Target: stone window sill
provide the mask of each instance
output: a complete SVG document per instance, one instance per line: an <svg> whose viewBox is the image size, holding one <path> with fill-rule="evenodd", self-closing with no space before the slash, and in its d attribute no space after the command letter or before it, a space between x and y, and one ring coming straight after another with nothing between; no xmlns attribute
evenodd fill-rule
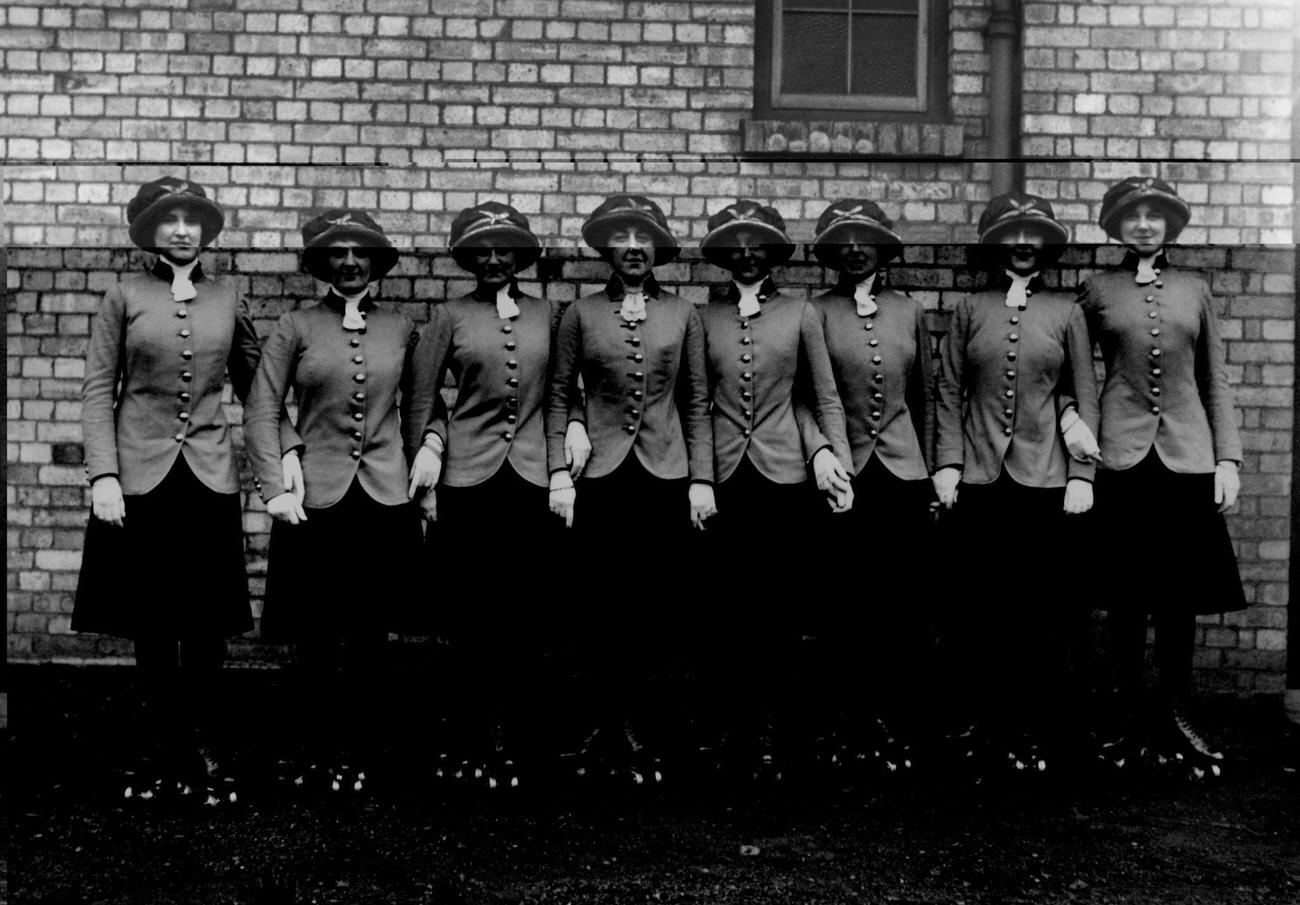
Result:
<svg viewBox="0 0 1300 905"><path fill-rule="evenodd" d="M962 125L934 122L879 121L840 121L800 119L778 120L765 119L742 122L743 150L746 156L794 158L808 157L961 159L964 143L964 131Z"/></svg>

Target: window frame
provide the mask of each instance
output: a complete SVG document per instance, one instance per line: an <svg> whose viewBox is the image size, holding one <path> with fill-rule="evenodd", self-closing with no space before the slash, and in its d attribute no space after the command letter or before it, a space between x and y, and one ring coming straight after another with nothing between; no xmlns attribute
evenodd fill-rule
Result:
<svg viewBox="0 0 1300 905"><path fill-rule="evenodd" d="M918 90L916 99L895 96L867 95L840 98L822 95L780 94L782 9L784 0L755 0L755 83L754 113L756 119L824 118L844 120L942 121L948 116L948 31L947 0L918 0Z"/></svg>

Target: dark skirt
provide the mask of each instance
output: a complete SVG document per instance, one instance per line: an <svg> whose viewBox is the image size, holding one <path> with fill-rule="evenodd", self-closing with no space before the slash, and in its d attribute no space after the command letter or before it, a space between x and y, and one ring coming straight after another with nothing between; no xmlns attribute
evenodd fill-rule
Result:
<svg viewBox="0 0 1300 905"><path fill-rule="evenodd" d="M1225 612L1247 608L1236 558L1224 518L1214 503L1214 474L1182 474L1169 471L1154 449L1136 466L1120 471L1098 471L1096 502L1099 544L1096 575L1105 581L1095 589L1096 607L1113 611L1123 609L1153 613L1164 611L1203 614Z"/></svg>
<svg viewBox="0 0 1300 905"><path fill-rule="evenodd" d="M125 524L120 529L91 515L88 524L72 620L72 630L108 634L131 639L145 637L185 639L235 636L252 629L245 558L240 495L214 492L195 476L181 455L160 485L143 495L125 495Z"/></svg>
<svg viewBox="0 0 1300 905"><path fill-rule="evenodd" d="M844 577L839 571L843 564L817 559L820 535L818 528L828 508L825 495L810 480L795 484L780 484L768 479L745 456L734 472L715 488L718 514L709 521L703 545L709 602L700 614L722 630L772 632L809 628L807 623L819 606L834 596Z"/></svg>
<svg viewBox="0 0 1300 905"><path fill-rule="evenodd" d="M412 504L386 505L376 502L355 479L343 499L326 509L306 508L307 521L295 526L278 520L272 524L266 591L261 624L262 638L277 642L297 642L309 638L346 636L353 633L412 632L423 620L421 615L441 597L419 555L422 536L418 511Z"/></svg>
<svg viewBox="0 0 1300 905"><path fill-rule="evenodd" d="M571 541L561 520L549 511L549 489L529 483L506 461L490 479L469 487L440 486L437 490L437 519L427 532L423 562L437 573L441 604L420 614L430 618L424 633L445 634L488 627L517 634L545 626L547 609L555 603L555 595L547 592L548 575L554 577L556 563L573 561L562 553L564 543Z"/></svg>
<svg viewBox="0 0 1300 905"><path fill-rule="evenodd" d="M897 477L874 454L861 472L853 478L854 506L848 513L833 513L822 503L821 527L829 555L852 569L854 592L847 600L837 595L834 603L822 609L820 630L849 631L859 644L863 632L881 624L881 619L907 610L928 611L927 602L933 594L930 501L934 498L930 479L908 480Z"/></svg>
<svg viewBox="0 0 1300 905"><path fill-rule="evenodd" d="M691 529L687 479L664 479L651 474L632 451L612 473L598 478L582 477L577 482L573 537L582 554L563 558L563 565L554 571L547 599L565 600L565 612L559 614L561 624L587 638L617 638L622 643L644 641L666 627L670 613L687 607L684 597L692 570L685 558Z"/></svg>

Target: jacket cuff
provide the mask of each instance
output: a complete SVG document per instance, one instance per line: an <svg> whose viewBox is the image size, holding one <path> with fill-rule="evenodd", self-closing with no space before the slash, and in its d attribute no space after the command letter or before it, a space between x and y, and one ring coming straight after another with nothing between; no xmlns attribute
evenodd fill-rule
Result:
<svg viewBox="0 0 1300 905"><path fill-rule="evenodd" d="M816 456L823 450L830 450L834 456L835 452L831 443L827 442L821 445L808 456L805 464L811 467Z"/></svg>
<svg viewBox="0 0 1300 905"><path fill-rule="evenodd" d="M95 482L102 478L111 477L120 480L120 477L118 473L114 471L103 471L93 475L88 475L88 482L92 488Z"/></svg>

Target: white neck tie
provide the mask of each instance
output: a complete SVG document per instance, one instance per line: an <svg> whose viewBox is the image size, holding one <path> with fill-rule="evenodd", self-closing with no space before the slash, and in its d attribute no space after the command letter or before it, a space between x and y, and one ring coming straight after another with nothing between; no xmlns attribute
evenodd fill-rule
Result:
<svg viewBox="0 0 1300 905"><path fill-rule="evenodd" d="M1005 306L1017 308L1026 306L1028 301L1027 289L1030 282L1037 274L1019 275L1007 269L1006 274L1011 280L1011 284L1006 293Z"/></svg>
<svg viewBox="0 0 1300 905"><path fill-rule="evenodd" d="M519 316L520 310L516 301L510 294L510 285L508 284L497 291L495 303L497 312L499 319L509 319Z"/></svg>
<svg viewBox="0 0 1300 905"><path fill-rule="evenodd" d="M1142 285L1148 284L1154 282L1157 278L1158 274L1154 267L1154 263L1159 252L1148 256L1139 257L1135 279L1137 284Z"/></svg>
<svg viewBox="0 0 1300 905"><path fill-rule="evenodd" d="M357 294L352 296L339 295L344 299L344 314L342 325L345 330L359 330L365 328L365 318L359 307L368 294L368 288Z"/></svg>
<svg viewBox="0 0 1300 905"><path fill-rule="evenodd" d="M858 316L866 317L875 313L878 309L874 294L870 293L870 287L874 281L871 277L855 285L853 298L856 304L856 309Z"/></svg>
<svg viewBox="0 0 1300 905"><path fill-rule="evenodd" d="M620 313L624 320L630 323L646 320L646 312L645 296L638 287L637 289L626 289L623 298Z"/></svg>
<svg viewBox="0 0 1300 905"><path fill-rule="evenodd" d="M171 289L173 300L179 302L194 299L197 295L197 290L190 278L191 273L198 262L197 259L186 265L180 265L169 262L173 273Z"/></svg>
<svg viewBox="0 0 1300 905"><path fill-rule="evenodd" d="M736 282L734 284L739 292L738 312L741 317L750 317L760 313L761 307L758 297L758 292L762 282L747 285Z"/></svg>

